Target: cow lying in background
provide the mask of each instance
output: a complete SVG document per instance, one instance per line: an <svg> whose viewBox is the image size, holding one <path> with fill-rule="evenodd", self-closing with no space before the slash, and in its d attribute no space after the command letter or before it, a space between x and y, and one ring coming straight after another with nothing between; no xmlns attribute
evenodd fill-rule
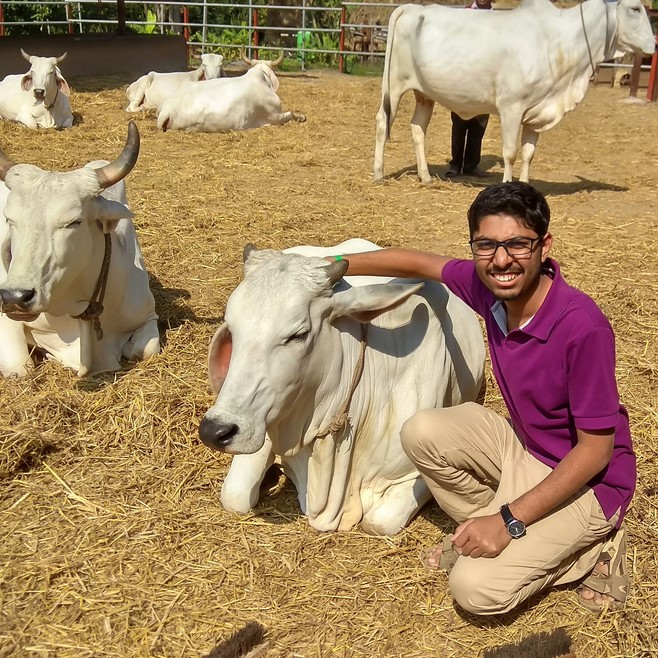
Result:
<svg viewBox="0 0 658 658"><path fill-rule="evenodd" d="M291 111L283 112L281 101L276 92L280 83L272 69L282 61L283 53L274 61L260 61L247 59L242 52L242 58L252 67L240 77L189 83L180 88L179 92L163 103L157 114L157 128L163 130L182 130L196 132L221 132L245 130L273 124L280 125L293 120L302 122L306 120L305 115Z"/></svg>
<svg viewBox="0 0 658 658"><path fill-rule="evenodd" d="M125 146L118 159L111 163L96 161L71 172L48 172L29 164L16 164L0 152L0 207L6 219L0 225L0 370L3 376L25 375L30 364L30 347L35 346L76 371L79 376L120 369L120 358L141 359L159 353L160 347L154 302L127 202L123 179L133 168L139 152L139 133L131 121Z"/></svg>
<svg viewBox="0 0 658 658"><path fill-rule="evenodd" d="M376 120L374 180L382 180L384 172L384 148L404 92L413 89L417 103L411 123L419 179L424 182L431 181L425 153L425 137L435 101L466 119L482 114L499 114L502 134L504 166L503 181L510 181L518 150L518 133L522 126L520 181L529 182L529 171L539 134L553 127L584 98L596 66L619 51L652 54L656 45L642 0L621 0L614 2L587 0L574 7L559 9L547 0L524 0L518 7L509 11L468 11L440 5L401 5L391 14L382 83L382 101Z"/></svg>
<svg viewBox="0 0 658 658"><path fill-rule="evenodd" d="M374 250L377 246L364 240L351 240L332 248L299 247L282 252L245 248L245 278L229 296L224 322L211 341L208 360L209 376L217 400L204 416L199 429L201 440L211 448L235 455L222 488L221 501L225 509L245 513L257 504L261 481L276 457L297 488L299 502L312 527L320 531L347 530L360 523L363 531L390 536L404 527L430 497L428 489L402 449L399 434L402 424L419 409L453 405L476 399L482 387L485 351L480 326L473 312L439 283L395 282L383 277L342 277L348 265L344 261L328 263L322 255ZM348 399L350 420L344 433L332 421ZM349 399L364 337L367 345L362 376Z"/></svg>
<svg viewBox="0 0 658 658"><path fill-rule="evenodd" d="M58 57L47 57L31 56L21 49L22 56L32 65L26 74L7 75L0 83L0 118L21 123L30 128L70 128L74 122L69 100L70 88L57 65L66 57L66 53Z"/></svg>
<svg viewBox="0 0 658 658"><path fill-rule="evenodd" d="M223 55L209 53L201 55L201 65L193 71L163 73L151 72L142 76L128 86L126 93L130 104L126 108L126 112L136 112L142 110L159 108L166 99L175 94L183 83L214 79L224 77L225 73L223 67Z"/></svg>

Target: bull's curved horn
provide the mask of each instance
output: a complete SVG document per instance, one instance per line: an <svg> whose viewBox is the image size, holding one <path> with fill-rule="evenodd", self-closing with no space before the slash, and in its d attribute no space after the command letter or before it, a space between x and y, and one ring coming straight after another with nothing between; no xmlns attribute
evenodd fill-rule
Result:
<svg viewBox="0 0 658 658"><path fill-rule="evenodd" d="M128 125L128 133L125 145L120 155L112 162L102 167L95 170L99 183L103 189L107 188L121 180L130 173L136 163L140 148L140 139L138 130L135 122L131 120Z"/></svg>
<svg viewBox="0 0 658 658"><path fill-rule="evenodd" d="M246 63L250 66L254 66L257 62L253 60L246 57L245 50L244 46L240 46L240 58Z"/></svg>
<svg viewBox="0 0 658 658"><path fill-rule="evenodd" d="M257 251L257 248L251 243L247 243L244 248L243 251L243 262L246 262L250 256L252 252Z"/></svg>
<svg viewBox="0 0 658 658"><path fill-rule="evenodd" d="M6 156L4 152L0 148L0 180L4 181L6 175L9 170L15 163Z"/></svg>
<svg viewBox="0 0 658 658"><path fill-rule="evenodd" d="M340 260L331 262L326 268L325 267L327 275L332 287L343 277L349 266L349 261L345 259Z"/></svg>
<svg viewBox="0 0 658 658"><path fill-rule="evenodd" d="M284 51L282 50L280 54L276 59L269 62L269 65L273 68L275 68L281 64L284 58Z"/></svg>
<svg viewBox="0 0 658 658"><path fill-rule="evenodd" d="M67 51L66 51L60 56L56 57L56 61L58 64L63 61L66 57L67 55Z"/></svg>
<svg viewBox="0 0 658 658"><path fill-rule="evenodd" d="M31 63L31 55L30 55L24 51L25 50L21 48L21 53L24 59L30 63Z"/></svg>

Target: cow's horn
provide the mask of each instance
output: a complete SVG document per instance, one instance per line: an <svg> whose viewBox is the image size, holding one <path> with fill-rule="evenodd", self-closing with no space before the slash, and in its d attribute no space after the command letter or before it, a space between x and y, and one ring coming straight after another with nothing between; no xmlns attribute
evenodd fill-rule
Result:
<svg viewBox="0 0 658 658"><path fill-rule="evenodd" d="M349 266L349 261L343 259L331 262L326 268L325 267L327 275L332 287L343 277Z"/></svg>
<svg viewBox="0 0 658 658"><path fill-rule="evenodd" d="M0 148L0 180L4 181L6 175L9 170L15 163L7 157Z"/></svg>
<svg viewBox="0 0 658 658"><path fill-rule="evenodd" d="M65 51L61 56L57 57L56 58L56 62L59 63L63 61L66 57L67 55L67 51Z"/></svg>
<svg viewBox="0 0 658 658"><path fill-rule="evenodd" d="M21 48L21 53L24 59L31 63L31 56L28 54Z"/></svg>
<svg viewBox="0 0 658 658"><path fill-rule="evenodd" d="M250 256L252 252L257 251L257 248L251 243L247 243L244 248L243 251L243 262L246 262Z"/></svg>
<svg viewBox="0 0 658 658"><path fill-rule="evenodd" d="M128 133L126 143L120 155L112 162L102 167L95 170L99 182L102 188L107 188L121 180L130 173L136 163L140 148L140 139L138 130L136 124L131 120L128 125Z"/></svg>
<svg viewBox="0 0 658 658"><path fill-rule="evenodd" d="M254 66L256 63L255 61L246 57L244 46L240 46L240 58L246 63L250 66Z"/></svg>
<svg viewBox="0 0 658 658"><path fill-rule="evenodd" d="M282 62L284 58L284 51L282 50L279 56L274 60L269 62L270 66L274 68L280 65Z"/></svg>

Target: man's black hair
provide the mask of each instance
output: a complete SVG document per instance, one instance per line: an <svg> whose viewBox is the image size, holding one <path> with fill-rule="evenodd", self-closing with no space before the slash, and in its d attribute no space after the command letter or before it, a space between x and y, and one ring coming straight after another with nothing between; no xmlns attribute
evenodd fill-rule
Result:
<svg viewBox="0 0 658 658"><path fill-rule="evenodd" d="M505 214L519 219L525 227L534 230L539 237L547 234L550 217L550 210L545 198L541 193L529 184L518 181L491 185L480 192L475 199L468 211L468 218L470 235L471 239L484 216Z"/></svg>

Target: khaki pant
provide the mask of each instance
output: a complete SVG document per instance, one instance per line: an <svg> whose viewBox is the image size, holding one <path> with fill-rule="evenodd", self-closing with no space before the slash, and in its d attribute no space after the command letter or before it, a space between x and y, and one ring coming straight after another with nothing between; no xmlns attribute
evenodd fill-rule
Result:
<svg viewBox="0 0 658 658"><path fill-rule="evenodd" d="M402 446L418 469L440 507L459 524L469 518L497 513L502 504L512 502L544 479L552 471L528 452L506 419L475 403L467 403L454 407L421 411L406 422L401 431ZM542 589L579 580L592 570L617 519L606 520L593 491L585 487L548 515L529 526L525 536L510 543L500 555L494 558L459 557L449 576L449 588L458 604L470 613L484 615L505 613Z"/></svg>

